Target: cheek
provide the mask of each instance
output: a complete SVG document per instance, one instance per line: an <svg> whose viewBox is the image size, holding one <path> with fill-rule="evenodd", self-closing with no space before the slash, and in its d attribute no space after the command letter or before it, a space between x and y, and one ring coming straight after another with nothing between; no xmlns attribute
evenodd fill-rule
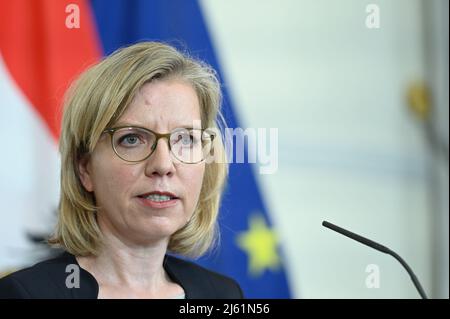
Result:
<svg viewBox="0 0 450 319"><path fill-rule="evenodd" d="M193 201L192 205L196 205L199 196L202 185L205 169L205 164L200 164L189 168L183 175L184 184L188 197Z"/></svg>
<svg viewBox="0 0 450 319"><path fill-rule="evenodd" d="M121 165L121 166L108 165L108 166L100 164L95 168L94 183L94 192L97 199L97 204L104 207L111 208L119 206L123 197L129 195L133 184L136 181L138 173L130 167Z"/></svg>

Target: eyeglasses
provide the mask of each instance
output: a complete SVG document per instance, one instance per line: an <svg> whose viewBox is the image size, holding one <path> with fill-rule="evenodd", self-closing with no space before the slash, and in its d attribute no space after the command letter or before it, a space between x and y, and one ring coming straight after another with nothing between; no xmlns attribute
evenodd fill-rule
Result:
<svg viewBox="0 0 450 319"><path fill-rule="evenodd" d="M184 163L193 164L203 161L210 153L212 149L213 141L216 135L215 133L208 129L182 128L177 128L170 133L162 134L157 133L145 128L130 126L125 127L118 127L107 129L103 132L110 134L112 147L116 155L123 160L129 162L139 162L143 161L152 155L160 138L167 138L169 149L175 158Z"/></svg>

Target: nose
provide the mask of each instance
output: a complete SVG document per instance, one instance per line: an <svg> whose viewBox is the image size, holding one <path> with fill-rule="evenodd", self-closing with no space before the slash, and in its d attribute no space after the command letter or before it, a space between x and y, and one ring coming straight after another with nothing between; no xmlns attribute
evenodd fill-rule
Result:
<svg viewBox="0 0 450 319"><path fill-rule="evenodd" d="M152 154L147 160L145 171L146 175L150 177L153 176L173 176L175 168L173 162L172 155L171 157L169 146L165 138L161 138L157 143L154 150Z"/></svg>

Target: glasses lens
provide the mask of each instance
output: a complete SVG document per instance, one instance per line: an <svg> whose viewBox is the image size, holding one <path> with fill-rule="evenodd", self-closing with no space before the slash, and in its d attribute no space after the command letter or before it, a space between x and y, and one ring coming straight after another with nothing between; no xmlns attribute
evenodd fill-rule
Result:
<svg viewBox="0 0 450 319"><path fill-rule="evenodd" d="M175 157L179 160L185 163L197 163L203 160L207 155L210 152L212 143L211 134L207 132L200 129L180 129L173 132L170 137L170 143L172 152Z"/></svg>
<svg viewBox="0 0 450 319"><path fill-rule="evenodd" d="M152 147L155 142L156 138L154 134L148 131L142 129L136 128L122 128L115 131L113 137L113 146L118 156L127 161L140 161L144 159L149 156L152 151Z"/></svg>

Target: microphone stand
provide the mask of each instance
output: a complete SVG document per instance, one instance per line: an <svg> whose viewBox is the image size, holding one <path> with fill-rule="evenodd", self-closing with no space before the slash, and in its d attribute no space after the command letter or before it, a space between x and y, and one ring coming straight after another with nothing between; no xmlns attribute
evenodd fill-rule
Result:
<svg viewBox="0 0 450 319"><path fill-rule="evenodd" d="M412 280L422 299L427 299L426 294L421 285L418 279L412 270L406 262L396 253L390 249L382 245L364 237L349 231L326 221L322 221L322 225L341 234L359 242L370 247L382 252L390 255L397 259L406 270L410 276Z"/></svg>

